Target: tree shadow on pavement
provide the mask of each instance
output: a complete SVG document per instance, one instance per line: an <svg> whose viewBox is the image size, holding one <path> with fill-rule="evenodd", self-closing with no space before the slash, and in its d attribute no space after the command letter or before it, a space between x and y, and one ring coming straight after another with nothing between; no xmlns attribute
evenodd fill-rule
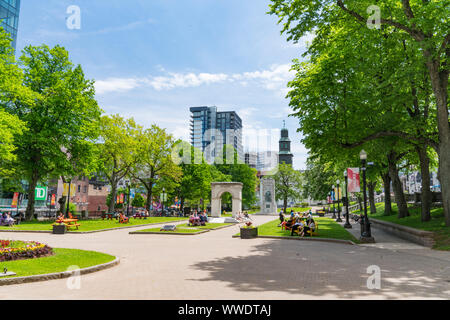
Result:
<svg viewBox="0 0 450 320"><path fill-rule="evenodd" d="M219 281L226 282L228 286L237 291L244 292L278 292L287 294L294 299L296 295L308 295L312 299L327 296L328 298L351 299L377 298L381 299L450 298L450 269L447 261L411 253L406 250L398 251L367 247L318 242L283 240L267 240L263 244L255 245L249 256L229 257L193 264L191 268L208 272L209 276L202 279L188 279L192 281ZM379 266L381 270L381 289L368 289L367 282L372 273L368 273L367 268L372 265ZM243 245L251 245L251 240L242 240L236 239L236 241L247 241Z"/></svg>

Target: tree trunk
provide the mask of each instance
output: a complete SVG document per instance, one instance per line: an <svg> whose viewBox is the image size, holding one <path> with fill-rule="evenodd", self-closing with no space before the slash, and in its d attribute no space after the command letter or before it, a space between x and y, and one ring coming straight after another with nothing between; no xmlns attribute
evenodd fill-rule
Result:
<svg viewBox="0 0 450 320"><path fill-rule="evenodd" d="M398 172L396 155L392 151L388 156L389 170L389 174L391 179L393 183L394 194L398 209L398 218L403 218L409 216L409 212L407 206L407 204Z"/></svg>
<svg viewBox="0 0 450 320"><path fill-rule="evenodd" d="M111 180L111 199L108 210L109 213L113 213L115 210L116 201L117 193L117 181L116 176L114 173Z"/></svg>
<svg viewBox="0 0 450 320"><path fill-rule="evenodd" d="M430 164L430 160L427 154L427 146L425 145L416 148L419 156L420 162L422 180L421 201L421 216L422 222L426 222L431 220L431 207L432 197L430 185L430 172L429 168Z"/></svg>
<svg viewBox="0 0 450 320"><path fill-rule="evenodd" d="M375 196L375 192L376 182L369 182L368 185L369 197L370 209L370 213L372 214L376 213Z"/></svg>
<svg viewBox="0 0 450 320"><path fill-rule="evenodd" d="M384 215L386 215L387 216L392 214L391 192L391 187L390 185L391 181L390 176L388 172L382 174L383 183L384 185L385 201L385 206Z"/></svg>
<svg viewBox="0 0 450 320"><path fill-rule="evenodd" d="M282 212L286 213L287 207L288 198L286 195L284 198L284 204L283 202L284 207L284 211Z"/></svg>
<svg viewBox="0 0 450 320"><path fill-rule="evenodd" d="M28 191L28 202L26 211L25 218L28 222L32 220L35 213L35 189L37 185L39 179L37 171L33 170L31 179Z"/></svg>
<svg viewBox="0 0 450 320"><path fill-rule="evenodd" d="M440 180L442 196L443 205L446 225L450 227L450 142L445 147L443 142L440 146L440 162L439 164Z"/></svg>
<svg viewBox="0 0 450 320"><path fill-rule="evenodd" d="M439 163L440 179L443 203L446 226L450 226L450 130L448 104L448 70L443 67L439 58L434 57L432 52L429 51L429 48L425 48L423 52L426 60L426 64L430 75L431 83L436 101L437 109L437 117L439 137ZM450 50L447 46L446 51L447 59L450 54Z"/></svg>
<svg viewBox="0 0 450 320"><path fill-rule="evenodd" d="M147 197L146 208L150 213L150 208L152 204L152 193L153 185L150 181L149 187L147 189Z"/></svg>

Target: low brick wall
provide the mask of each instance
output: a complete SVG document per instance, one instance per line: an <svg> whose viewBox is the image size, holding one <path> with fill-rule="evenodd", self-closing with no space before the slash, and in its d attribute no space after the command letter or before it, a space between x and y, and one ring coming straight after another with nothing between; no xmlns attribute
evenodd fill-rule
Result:
<svg viewBox="0 0 450 320"><path fill-rule="evenodd" d="M375 219L370 217L370 221L373 227L381 229L386 232L398 237L412 242L426 247L432 248L435 244L434 235L432 232L426 231L404 226L397 224Z"/></svg>

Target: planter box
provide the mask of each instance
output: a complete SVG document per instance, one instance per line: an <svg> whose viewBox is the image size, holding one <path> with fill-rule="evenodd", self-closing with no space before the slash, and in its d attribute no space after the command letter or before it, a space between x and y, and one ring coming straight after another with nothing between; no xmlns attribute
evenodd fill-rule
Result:
<svg viewBox="0 0 450 320"><path fill-rule="evenodd" d="M66 232L66 225L64 224L60 225L53 225L53 234L65 234Z"/></svg>
<svg viewBox="0 0 450 320"><path fill-rule="evenodd" d="M258 235L258 228L241 228L240 231L240 235L241 239L249 239L256 238Z"/></svg>

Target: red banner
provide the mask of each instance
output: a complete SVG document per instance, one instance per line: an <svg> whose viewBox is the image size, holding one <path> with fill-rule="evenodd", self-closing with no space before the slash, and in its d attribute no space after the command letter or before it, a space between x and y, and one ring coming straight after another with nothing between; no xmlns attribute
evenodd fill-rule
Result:
<svg viewBox="0 0 450 320"><path fill-rule="evenodd" d="M124 202L124 194L120 194L120 203L123 204Z"/></svg>
<svg viewBox="0 0 450 320"><path fill-rule="evenodd" d="M14 194L11 206L13 208L17 208L18 203L19 193L14 193Z"/></svg>
<svg viewBox="0 0 450 320"><path fill-rule="evenodd" d="M51 208L55 208L56 204L56 195L54 194L52 194L51 199Z"/></svg>
<svg viewBox="0 0 450 320"><path fill-rule="evenodd" d="M347 169L348 177L348 192L353 193L357 192L361 192L360 185L360 172L359 168L349 168Z"/></svg>

